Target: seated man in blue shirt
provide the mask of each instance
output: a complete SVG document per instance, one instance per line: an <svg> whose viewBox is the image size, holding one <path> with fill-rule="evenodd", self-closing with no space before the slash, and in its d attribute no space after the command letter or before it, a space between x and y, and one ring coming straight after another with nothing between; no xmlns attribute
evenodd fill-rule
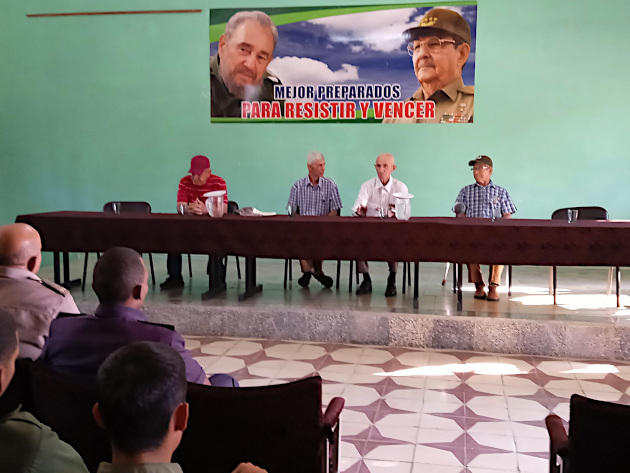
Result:
<svg viewBox="0 0 630 473"><path fill-rule="evenodd" d="M325 159L322 153L314 151L308 154L307 159L308 176L295 182L291 190L287 207L294 213L302 215L314 216L337 215L342 206L337 184L331 179L324 177L325 165ZM298 284L303 287L307 287L312 276L328 289L333 285L333 279L323 273L322 260L299 260L303 274L298 280Z"/></svg>
<svg viewBox="0 0 630 473"><path fill-rule="evenodd" d="M185 365L180 355L172 348L164 344L152 342L136 342L119 349L107 357L99 369L96 380L97 402L93 408L93 415L98 425L106 430L112 446L112 463L102 462L98 468L97 473L182 473L181 465L171 462L173 453L180 443L189 418L189 406L186 402L187 386ZM266 473L266 471L250 464L240 463L233 473Z"/></svg>
<svg viewBox="0 0 630 473"><path fill-rule="evenodd" d="M488 156L482 155L468 163L472 168L474 178L476 182L461 189L455 203L464 205L463 209L456 215L477 218L509 218L517 210L515 205L506 189L496 185L492 182L491 177L493 170L493 162ZM500 283L503 265L491 265L491 275L489 279L489 290L486 296L485 286L479 264L468 264L469 282L475 283L476 290L474 295L475 299L486 299L490 301L499 301L497 289Z"/></svg>
<svg viewBox="0 0 630 473"><path fill-rule="evenodd" d="M147 322L147 314L142 309L148 290L148 275L141 256L132 248L116 247L106 251L95 265L92 286L98 297L100 303L93 315L59 317L51 324L49 336L41 356L53 369L71 376L94 379L99 366L108 355L120 347L136 341L154 341L168 345L176 349L184 360L188 381L200 384L209 384L223 386L237 386L236 382L230 375L218 374L208 379L204 371L186 348L183 337L171 326Z"/></svg>

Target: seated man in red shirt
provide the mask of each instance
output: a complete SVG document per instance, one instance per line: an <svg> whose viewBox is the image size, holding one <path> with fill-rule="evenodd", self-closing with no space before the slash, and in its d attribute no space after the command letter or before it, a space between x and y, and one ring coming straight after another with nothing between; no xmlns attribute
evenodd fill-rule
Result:
<svg viewBox="0 0 630 473"><path fill-rule="evenodd" d="M178 211L182 205L187 214L200 215L209 213L205 205L206 198L203 194L213 191L225 191L224 202L224 212L227 212L227 205L228 199L226 181L220 177L212 174L209 158L199 155L192 158L189 173L191 174L184 177L180 180L177 196L177 205ZM168 277L165 282L160 285L160 289L167 289L180 288L184 286L182 274L182 258L181 254L168 254L167 259L167 267Z"/></svg>

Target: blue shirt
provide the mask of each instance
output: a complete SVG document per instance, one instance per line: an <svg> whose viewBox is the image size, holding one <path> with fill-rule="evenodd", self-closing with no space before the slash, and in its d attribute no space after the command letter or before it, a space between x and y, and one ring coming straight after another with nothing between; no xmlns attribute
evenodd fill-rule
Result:
<svg viewBox="0 0 630 473"><path fill-rule="evenodd" d="M52 322L49 335L41 356L52 368L67 375L89 379L95 379L99 366L109 354L121 347L137 341L152 341L171 346L179 352L185 362L187 381L202 384L206 378L205 372L186 348L183 337L170 326L146 322L147 316L143 311L119 305L99 305L94 315L59 317Z"/></svg>
<svg viewBox="0 0 630 473"><path fill-rule="evenodd" d="M291 190L288 204L295 213L299 212L300 215L318 216L326 215L332 211L342 208L342 204L337 186L333 180L325 177L319 178L318 184L314 186L310 181L308 176L295 182Z"/></svg>
<svg viewBox="0 0 630 473"><path fill-rule="evenodd" d="M455 203L463 203L466 207L466 216L478 218L500 218L506 213L513 214L517 210L515 205L506 189L496 185L491 180L485 188L476 182L461 189Z"/></svg>

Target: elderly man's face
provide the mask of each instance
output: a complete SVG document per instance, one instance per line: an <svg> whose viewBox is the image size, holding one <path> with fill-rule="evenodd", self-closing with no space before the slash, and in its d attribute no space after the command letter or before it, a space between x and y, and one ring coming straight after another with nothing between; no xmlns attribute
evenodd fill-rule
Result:
<svg viewBox="0 0 630 473"><path fill-rule="evenodd" d="M325 170L325 160L321 159L323 160L318 160L312 163L307 165L309 173L309 177L313 180L319 179L319 178L323 177Z"/></svg>
<svg viewBox="0 0 630 473"><path fill-rule="evenodd" d="M196 185L200 186L205 184L208 179L211 175L211 169L207 167L202 173L198 175L194 174L192 176L192 181L194 185Z"/></svg>
<svg viewBox="0 0 630 473"><path fill-rule="evenodd" d="M473 167L473 175L477 183L485 187L488 185L491 178L493 168L488 165L481 163L475 163Z"/></svg>
<svg viewBox="0 0 630 473"><path fill-rule="evenodd" d="M231 93L240 98L245 98L248 94L248 88L257 88L261 84L264 73L273 56L274 43L272 31L267 27L261 25L255 21L247 20L241 23L229 38L224 35L220 37L219 43L220 69L221 76Z"/></svg>
<svg viewBox="0 0 630 473"><path fill-rule="evenodd" d="M445 41L439 47L435 48L431 51L427 44L431 42L430 39L438 37L434 34L426 37L421 37L417 40L413 42L413 63L416 76L421 85L426 88L424 84L431 84L431 88L436 90L443 87L461 76L462 69L469 55L470 47L467 43L463 43L454 48L453 37L445 35L437 38Z"/></svg>
<svg viewBox="0 0 630 473"><path fill-rule="evenodd" d="M394 163L394 157L386 155L384 156L379 156L376 161L375 168L379 179L383 185L386 185L389 181L392 172L396 169L396 165Z"/></svg>

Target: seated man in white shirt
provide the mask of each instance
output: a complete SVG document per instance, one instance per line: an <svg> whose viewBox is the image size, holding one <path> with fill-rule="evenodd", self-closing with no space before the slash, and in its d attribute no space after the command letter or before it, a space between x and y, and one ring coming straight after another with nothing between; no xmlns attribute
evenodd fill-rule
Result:
<svg viewBox="0 0 630 473"><path fill-rule="evenodd" d="M375 167L378 176L362 184L358 197L353 207L353 215L361 217L392 217L395 200L394 193L408 193L408 187L400 181L391 177L392 172L397 168L394 156L388 153L384 153L377 156ZM364 261L357 261L357 271L363 275L363 280L356 292L357 295L367 294L372 292L371 278L368 271L368 263ZM395 280L397 268L397 262L389 261L389 274L385 293L385 297L392 297L397 295Z"/></svg>

